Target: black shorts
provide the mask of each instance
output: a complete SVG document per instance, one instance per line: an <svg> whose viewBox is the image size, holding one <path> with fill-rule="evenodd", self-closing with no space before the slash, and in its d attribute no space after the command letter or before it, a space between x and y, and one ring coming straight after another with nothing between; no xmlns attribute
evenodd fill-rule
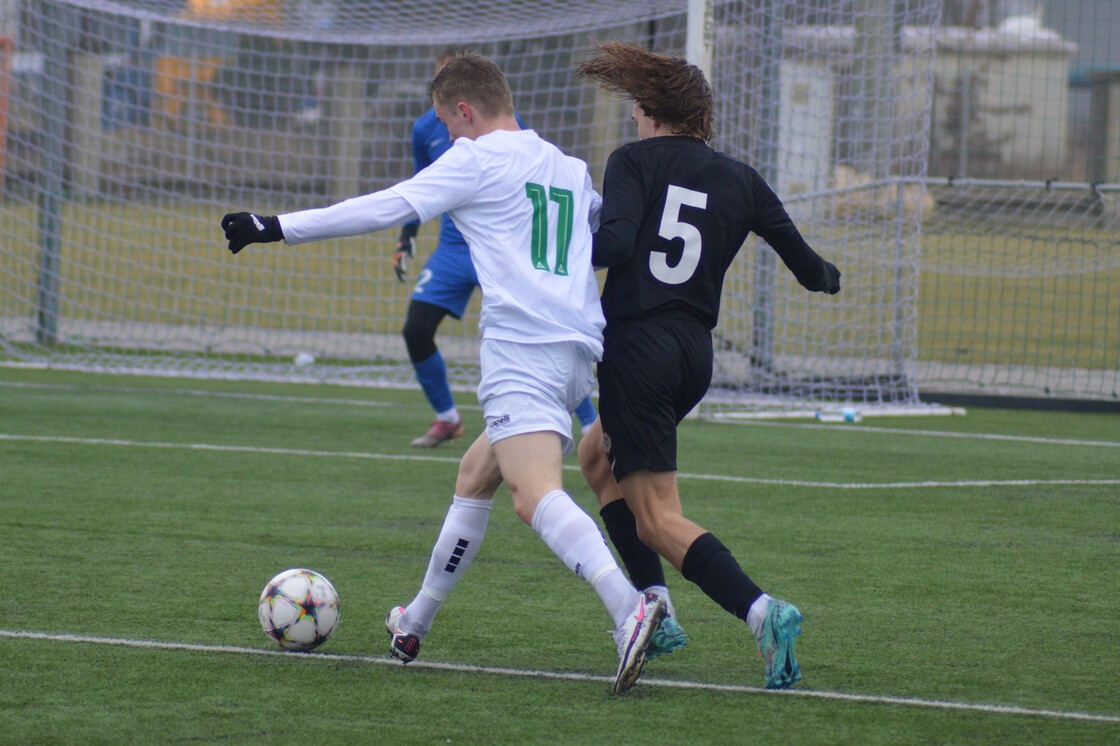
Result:
<svg viewBox="0 0 1120 746"><path fill-rule="evenodd" d="M603 361L598 365L599 407L607 452L616 480L642 468L656 472L675 471L677 448L676 426L704 396L711 382L713 359L711 331L698 321L675 318L609 322L605 331Z"/></svg>

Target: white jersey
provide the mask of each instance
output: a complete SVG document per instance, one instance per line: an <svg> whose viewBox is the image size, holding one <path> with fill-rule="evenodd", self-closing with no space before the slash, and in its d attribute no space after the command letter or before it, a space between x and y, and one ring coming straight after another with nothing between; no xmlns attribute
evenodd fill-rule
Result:
<svg viewBox="0 0 1120 746"><path fill-rule="evenodd" d="M418 217L422 222L448 212L467 242L483 294L480 327L483 338L524 343L580 342L589 345L596 359L601 358L604 319L591 260L591 235L598 223L602 203L583 161L566 155L531 130L498 130L475 139L459 138L447 152L410 179L382 191L349 199L328 207L279 215L285 241L290 244L382 230Z"/></svg>
<svg viewBox="0 0 1120 746"><path fill-rule="evenodd" d="M433 164L388 190L406 199L423 222L447 212L467 241L482 291L480 330L484 338L526 343L579 341L591 346L597 359L601 356L604 321L591 259L592 219L597 220L601 204L584 162L566 155L531 130L498 130L473 140L461 137Z"/></svg>

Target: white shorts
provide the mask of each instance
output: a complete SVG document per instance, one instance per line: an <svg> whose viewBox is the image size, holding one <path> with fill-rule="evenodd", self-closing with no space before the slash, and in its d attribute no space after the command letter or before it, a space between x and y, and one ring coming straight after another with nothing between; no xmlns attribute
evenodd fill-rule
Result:
<svg viewBox="0 0 1120 746"><path fill-rule="evenodd" d="M558 433L562 438L564 455L570 453L574 445L571 414L594 388L593 351L579 341L536 344L526 344L497 340L483 339L480 349L482 375L478 390L478 396L487 425L487 434L491 443L519 434L547 431Z"/></svg>

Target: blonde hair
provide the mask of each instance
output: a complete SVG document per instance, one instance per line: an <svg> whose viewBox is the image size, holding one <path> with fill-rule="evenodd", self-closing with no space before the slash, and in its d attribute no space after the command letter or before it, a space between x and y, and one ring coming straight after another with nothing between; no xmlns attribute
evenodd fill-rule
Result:
<svg viewBox="0 0 1120 746"><path fill-rule="evenodd" d="M447 60L430 85L430 96L437 105L451 106L461 101L467 102L483 116L491 118L504 114L512 115L514 111L511 91L505 76L494 62L476 53L469 51L460 51Z"/></svg>

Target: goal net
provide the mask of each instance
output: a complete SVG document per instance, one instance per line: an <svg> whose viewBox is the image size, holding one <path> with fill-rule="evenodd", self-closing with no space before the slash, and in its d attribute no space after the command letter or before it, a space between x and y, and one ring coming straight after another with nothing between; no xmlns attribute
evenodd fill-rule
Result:
<svg viewBox="0 0 1120 746"><path fill-rule="evenodd" d="M928 192L937 200L937 215L923 226L917 375L923 391L948 402L950 395L1077 399L1087 406L1120 402L1120 44L1120 3L1022 0L975 3L947 0L935 66Z"/></svg>
<svg viewBox="0 0 1120 746"><path fill-rule="evenodd" d="M939 218L924 227L922 242L922 315L919 326L919 344L923 352L916 371L923 387L944 399L954 395L1117 401L1120 394L1120 185L978 179L931 179L926 186L937 197Z"/></svg>
<svg viewBox="0 0 1120 746"><path fill-rule="evenodd" d="M284 212L323 205L388 186L411 175L410 126L429 106L426 97L436 55L448 44L466 44L495 59L507 73L521 119L564 150L587 161L597 185L610 151L635 137L628 104L574 79L572 72L596 40L617 39L692 58L707 69L717 100L714 147L753 164L783 198L811 245L843 270L844 291L833 298L804 292L761 241L748 240L728 277L717 337L716 375L704 410L715 416L749 410L796 412L850 404L865 409L919 406L916 366L919 235L932 206L923 185L928 157L933 53L941 0L710 0L577 0L559 5L491 0L469 3L411 0L391 4L331 0L16 0L3 16L0 206L0 360L165 375L280 378L407 386L414 380L400 332L413 282L397 282L391 264L396 231L289 247L278 243L229 256L218 222L225 211ZM457 387L471 387L477 380L477 297L462 320L445 320L438 341ZM413 276L436 244L436 225L422 226ZM314 365L296 366L298 353L314 355Z"/></svg>

